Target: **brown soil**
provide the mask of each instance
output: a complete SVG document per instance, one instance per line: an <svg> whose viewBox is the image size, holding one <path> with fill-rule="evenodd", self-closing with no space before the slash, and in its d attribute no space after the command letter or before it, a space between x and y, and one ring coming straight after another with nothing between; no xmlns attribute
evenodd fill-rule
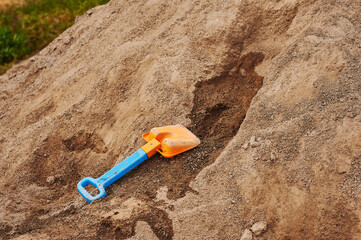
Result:
<svg viewBox="0 0 361 240"><path fill-rule="evenodd" d="M158 189L162 186L168 186L168 191L167 195L168 199L177 199L185 196L186 192L189 191L195 192L188 185L205 166L212 164L232 137L235 135L246 114L252 99L255 95L262 85L262 77L257 74L254 69L264 58L263 54L252 52L240 57L236 63L228 63L227 70L219 76L204 82L200 82L196 86L193 109L189 117L192 121L192 125L187 127L202 140L200 145L194 150L184 153L171 159L165 159L160 156L156 156L146 162L116 183L121 185L120 190L125 196L144 197L151 199L155 199ZM108 219L105 225L101 225L101 232L107 232L117 237L115 238L129 237L134 234L134 227L138 220L142 220L148 222L159 239L171 239L173 232L172 222L165 213L157 208L152 208L146 215L136 216L124 222L118 222L114 228L112 224ZM154 218L159 219L157 223L164 232L160 232L159 229L154 228ZM118 229L133 229L125 234Z"/></svg>
<svg viewBox="0 0 361 240"><path fill-rule="evenodd" d="M256 239L360 239L361 196L360 139L360 50L358 36L361 28L359 19L360 5L350 0L340 5L338 1L319 0L245 1L225 1L220 4L207 1L179 1L175 3L161 1L110 1L107 5L98 7L77 18L76 23L34 57L16 65L0 78L0 195L0 239L240 239L244 231L260 220L268 222L268 229ZM107 197L89 204L77 193L76 184L84 177L98 177L144 144L141 135L153 127L183 123L201 139L201 146L170 159L156 155L107 188ZM250 146L250 139L255 139L257 144Z"/></svg>
<svg viewBox="0 0 361 240"><path fill-rule="evenodd" d="M155 199L158 188L162 186L167 186L169 190L167 196L170 199L177 199L183 197L187 191L192 191L188 184L193 180L200 170L214 161L227 143L236 133L245 116L247 110L253 97L261 86L263 78L257 75L254 71L255 66L263 60L263 55L260 53L249 53L238 60L237 64L230 64L227 70L222 75L205 82L201 82L196 85L194 104L190 117L192 121L190 129L198 136L202 139L201 145L194 150L168 160L158 156L146 161L144 164L120 181L122 193L126 196L133 196L137 197L145 195L151 199ZM154 223L153 217L159 218L158 212L165 214L157 208L154 208L142 217L137 216L122 223L117 223L116 228L112 230L117 238L131 236L134 232L135 223L139 220L143 220L149 223L156 234L161 239L170 239L173 234L172 226L172 222L164 216L167 221L158 221L158 225L165 229L163 234L153 227ZM127 229L127 227L133 229L126 234L116 229ZM103 231L109 232L110 225L108 220L106 225L108 229Z"/></svg>
<svg viewBox="0 0 361 240"><path fill-rule="evenodd" d="M194 101L193 108L189 117L193 121L188 128L202 140L201 144L195 149L170 159L166 159L159 155L153 157L115 183L122 194L116 197L124 196L145 199L153 206L158 189L163 186L167 186L169 191L167 195L168 199L177 199L185 196L187 191L195 192L188 185L205 166L212 164L232 137L236 134L245 116L252 99L262 85L263 78L255 72L255 67L262 62L264 57L262 53L250 53L239 57L236 61L231 58L225 65L225 70L222 74L207 81L197 83L194 93ZM33 161L29 162L27 168L29 173L25 182L34 182L41 186L48 187L51 192L46 201L53 201L69 193L73 193L72 189L81 178L78 171L80 167L75 155L71 152L88 150L98 153L106 153L107 149L103 141L97 134L81 131L67 139L62 139L57 136L53 136L44 140L42 146L34 152ZM124 239L134 235L134 229L137 222L141 220L147 222L157 236L161 239L172 239L173 233L172 221L168 217L166 212L155 207L150 207L147 211L141 212L126 220L113 222L109 219L101 220L100 224L96 225L98 237L110 237L120 239ZM18 231L14 231L13 234L22 234L26 232L41 228L50 221L39 221L38 217L47 212L36 212L24 222L26 226L21 226ZM113 196L112 186L107 188L107 194ZM54 183L49 183L48 176L54 176Z"/></svg>
<svg viewBox="0 0 361 240"><path fill-rule="evenodd" d="M109 216L107 219L101 220L99 224L97 224L97 233L96 237L99 239L125 239L130 237L135 234L135 226L138 221L143 221L147 222L150 226L152 230L159 239L166 239L164 240L172 239L174 234L173 232L172 221L168 218L168 214L164 211L158 208L154 208L150 207L147 211L140 212L139 214L135 214L129 219L124 220L120 221L115 220L111 221ZM118 212L114 212L115 215L119 214Z"/></svg>

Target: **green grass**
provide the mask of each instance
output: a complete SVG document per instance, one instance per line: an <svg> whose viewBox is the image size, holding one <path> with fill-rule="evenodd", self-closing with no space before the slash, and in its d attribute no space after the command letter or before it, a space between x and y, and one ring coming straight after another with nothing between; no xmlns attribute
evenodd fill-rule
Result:
<svg viewBox="0 0 361 240"><path fill-rule="evenodd" d="M0 74L4 73L14 62L30 56L43 48L54 39L62 32L73 24L76 16L81 15L90 8L106 3L110 0L27 0L22 6L14 5L0 11Z"/></svg>

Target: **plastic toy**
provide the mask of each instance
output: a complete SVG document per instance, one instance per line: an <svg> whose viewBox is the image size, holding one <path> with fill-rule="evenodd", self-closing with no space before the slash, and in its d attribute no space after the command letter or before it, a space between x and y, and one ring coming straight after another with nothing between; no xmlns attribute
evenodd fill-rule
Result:
<svg viewBox="0 0 361 240"><path fill-rule="evenodd" d="M195 135L182 125L172 125L174 126L169 126L153 128L149 133L143 134L143 138L148 142L134 153L97 179L91 177L87 177L81 180L77 185L78 190L83 197L90 203L95 200L102 198L106 196L105 188L106 188L120 178L157 152L159 152L163 157L169 158L198 146L200 144L200 140ZM100 193L93 197L85 188L89 184L97 188Z"/></svg>

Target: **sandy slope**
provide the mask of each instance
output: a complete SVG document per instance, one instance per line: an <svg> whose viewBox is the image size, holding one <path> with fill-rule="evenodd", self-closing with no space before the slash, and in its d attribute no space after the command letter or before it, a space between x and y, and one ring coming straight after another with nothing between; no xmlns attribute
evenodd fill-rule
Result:
<svg viewBox="0 0 361 240"><path fill-rule="evenodd" d="M0 237L7 239L122 239L130 237L136 239L240 239L244 230L261 220L267 221L268 229L256 239L360 239L361 154L360 73L361 54L360 39L360 4L356 1L302 0L266 1L154 1L114 1L89 11L77 19L76 23L36 56L17 65L0 78ZM107 189L107 197L90 205L81 198L76 189L76 183L85 176L97 177L142 145L141 134L156 126L179 123L186 125L201 138L203 145L174 159L153 158Z"/></svg>
<svg viewBox="0 0 361 240"><path fill-rule="evenodd" d="M16 4L21 4L25 1L21 0L0 0L0 8L2 8L9 5Z"/></svg>

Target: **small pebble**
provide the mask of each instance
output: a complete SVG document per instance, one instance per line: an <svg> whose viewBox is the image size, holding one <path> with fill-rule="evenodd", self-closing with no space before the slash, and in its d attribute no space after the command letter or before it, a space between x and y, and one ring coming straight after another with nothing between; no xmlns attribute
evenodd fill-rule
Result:
<svg viewBox="0 0 361 240"><path fill-rule="evenodd" d="M260 146L260 143L256 141L256 137L254 136L252 136L250 140L250 146L253 148Z"/></svg>
<svg viewBox="0 0 361 240"><path fill-rule="evenodd" d="M46 181L48 181L46 182L50 184L50 185L54 184L55 180L55 177L53 176L49 176Z"/></svg>
<svg viewBox="0 0 361 240"><path fill-rule="evenodd" d="M339 174L344 174L349 172L349 166L346 164L341 164L340 167L339 165L337 170Z"/></svg>
<svg viewBox="0 0 361 240"><path fill-rule="evenodd" d="M246 144L243 144L242 148L245 150L248 149L248 143L244 143Z"/></svg>
<svg viewBox="0 0 361 240"><path fill-rule="evenodd" d="M258 236L265 232L267 229L267 222L263 221L259 221L259 222L254 223L251 228L251 231L256 235L254 236Z"/></svg>
<svg viewBox="0 0 361 240"><path fill-rule="evenodd" d="M235 67L231 69L229 73L229 75L235 75L237 72L237 67Z"/></svg>
<svg viewBox="0 0 361 240"><path fill-rule="evenodd" d="M246 72L245 69L241 68L240 70L241 76L245 77L246 76Z"/></svg>
<svg viewBox="0 0 361 240"><path fill-rule="evenodd" d="M271 153L271 158L270 156L271 160L271 161L275 161L277 159L276 155L272 152Z"/></svg>
<svg viewBox="0 0 361 240"><path fill-rule="evenodd" d="M70 36L66 36L64 39L64 43L65 45L69 45L71 41L72 40Z"/></svg>
<svg viewBox="0 0 361 240"><path fill-rule="evenodd" d="M244 230L244 231L240 240L252 240L253 236L252 237L252 232L248 229Z"/></svg>

